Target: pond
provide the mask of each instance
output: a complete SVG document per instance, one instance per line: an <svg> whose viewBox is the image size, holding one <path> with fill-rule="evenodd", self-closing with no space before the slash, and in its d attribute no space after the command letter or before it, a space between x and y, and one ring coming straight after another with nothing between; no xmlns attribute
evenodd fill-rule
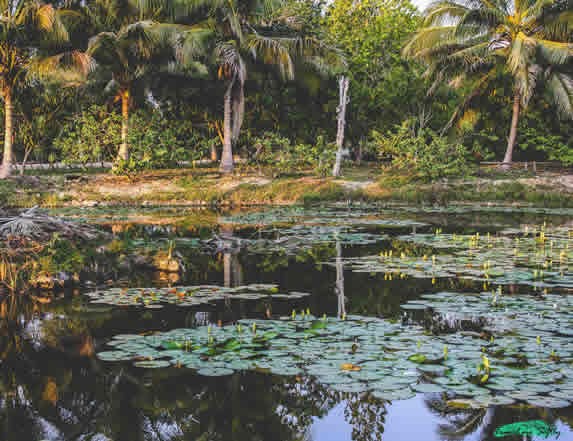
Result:
<svg viewBox="0 0 573 441"><path fill-rule="evenodd" d="M460 205L445 208L401 206L373 207L341 204L317 207L283 207L226 212L177 208L69 209L54 212L67 218L92 223L108 233L101 241L71 243L54 238L48 250L18 264L20 268L41 268L46 275L16 295L0 291L0 439L8 441L75 440L111 441L186 440L280 441L560 439L573 440L573 231L572 210Z"/></svg>

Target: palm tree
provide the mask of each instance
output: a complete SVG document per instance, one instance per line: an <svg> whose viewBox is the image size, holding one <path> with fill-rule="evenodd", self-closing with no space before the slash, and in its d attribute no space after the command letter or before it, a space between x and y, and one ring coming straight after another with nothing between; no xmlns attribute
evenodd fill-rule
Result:
<svg viewBox="0 0 573 441"><path fill-rule="evenodd" d="M80 69L86 73L90 65L88 57L81 53L74 51L51 56L43 56L43 49L63 43L68 40L68 34L61 18L61 11L50 4L45 4L38 0L1 0L0 8L0 92L4 101L5 125L3 161L0 170L0 179L5 179L10 175L13 158L13 121L14 99L19 89L35 79L50 76L54 77L59 76L67 81L79 81Z"/></svg>
<svg viewBox="0 0 573 441"><path fill-rule="evenodd" d="M149 20L144 20L122 26L117 32L100 32L89 41L87 53L95 59L98 65L98 72L109 80L104 88L108 92L114 92L116 101L121 102L122 125L121 130L121 143L118 153L118 160L128 161L129 157L128 137L129 133L129 112L132 94L135 88L146 80L151 71L156 70L161 64L167 62L171 57L171 41L174 37L173 29L166 25Z"/></svg>
<svg viewBox="0 0 573 441"><path fill-rule="evenodd" d="M339 53L316 39L302 35L290 24L294 22L293 17L280 16L279 12L284 4L284 0L235 0L219 1L215 0L212 15L215 19L216 47L214 51L218 68L218 77L226 82L224 97L223 149L221 158L220 171L226 174L231 173L234 167L232 146L239 136L244 117L245 99L244 88L249 68L259 61L277 67L282 78L288 80L294 80L296 64L310 65L323 71L327 71L331 65L343 64Z"/></svg>
<svg viewBox="0 0 573 441"><path fill-rule="evenodd" d="M544 85L548 96L564 116L573 118L573 77L571 73L573 54L573 16L570 2L558 0L444 0L432 4L426 11L423 26L404 48L404 55L424 61L429 67L428 74L436 79L435 83L448 81L452 84L468 84L470 91L451 119L449 126L464 113L476 96L493 91L493 85L503 77L509 77L513 83L512 120L503 165L507 168L512 161L514 147L516 143L519 117L540 85Z"/></svg>

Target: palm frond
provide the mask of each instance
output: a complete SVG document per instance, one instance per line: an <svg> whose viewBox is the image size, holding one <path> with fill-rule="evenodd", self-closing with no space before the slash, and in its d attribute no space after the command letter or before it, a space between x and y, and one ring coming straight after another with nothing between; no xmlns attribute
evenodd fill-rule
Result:
<svg viewBox="0 0 573 441"><path fill-rule="evenodd" d="M92 57L86 53L79 51L70 51L47 57L37 57L31 60L28 67L29 79L38 79L56 82L65 86L75 86L81 84L86 80L88 75L95 67L95 63Z"/></svg>
<svg viewBox="0 0 573 441"><path fill-rule="evenodd" d="M201 26L191 26L186 28L178 34L175 44L175 51L177 59L184 65L191 65L196 62L197 58L205 55L209 47L209 42L215 35L214 30L209 27Z"/></svg>
<svg viewBox="0 0 573 441"><path fill-rule="evenodd" d="M555 0L535 0L522 14L526 19L528 21L532 21L538 19L541 15L547 8L555 5Z"/></svg>
<svg viewBox="0 0 573 441"><path fill-rule="evenodd" d="M452 127L467 110L471 105L474 99L481 95L489 86L490 82L494 80L498 74L497 69L494 67L484 75L477 79L477 80L472 86L469 93L465 97L461 104L457 107L448 122L442 130L443 134Z"/></svg>
<svg viewBox="0 0 573 441"><path fill-rule="evenodd" d="M416 35L407 43L403 49L403 55L409 58L424 58L424 50L438 48L441 46L455 42L454 36L456 30L456 26L433 26L420 29Z"/></svg>
<svg viewBox="0 0 573 441"><path fill-rule="evenodd" d="M294 65L289 48L289 44L294 42L277 38L267 37L257 34L249 35L247 46L254 58L259 57L267 64L272 64L277 66L282 77L290 80L294 79Z"/></svg>
<svg viewBox="0 0 573 441"><path fill-rule="evenodd" d="M532 58L536 45L536 41L520 31L515 38L511 47L508 58L507 63L510 71L515 75L525 71Z"/></svg>
<svg viewBox="0 0 573 441"><path fill-rule="evenodd" d="M454 1L445 0L447 1L438 1L431 4L429 6L425 11L425 15L423 23L423 27L450 25L454 22L458 22L467 12L468 10L467 6Z"/></svg>
<svg viewBox="0 0 573 441"><path fill-rule="evenodd" d="M117 40L117 34L113 32L101 32L90 39L88 43L87 53L92 55L101 50L109 53L112 48L115 48Z"/></svg>
<svg viewBox="0 0 573 441"><path fill-rule="evenodd" d="M550 64L557 65L561 65L567 63L573 56L573 43L565 43L540 39L535 39L538 49L543 60Z"/></svg>
<svg viewBox="0 0 573 441"><path fill-rule="evenodd" d="M481 31L486 32L491 29L495 28L506 21L507 15L501 10L497 8L482 8L478 9L474 9L468 10L464 16L460 18L459 22L457 24L456 35L464 36L470 34Z"/></svg>
<svg viewBox="0 0 573 441"><path fill-rule="evenodd" d="M561 114L573 120L573 77L564 73L556 72L552 72L547 81L547 89L552 100Z"/></svg>

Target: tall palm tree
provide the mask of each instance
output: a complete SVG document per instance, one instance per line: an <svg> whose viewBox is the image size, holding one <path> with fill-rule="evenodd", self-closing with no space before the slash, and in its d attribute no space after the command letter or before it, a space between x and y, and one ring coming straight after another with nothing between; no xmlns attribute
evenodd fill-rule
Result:
<svg viewBox="0 0 573 441"><path fill-rule="evenodd" d="M491 91L497 81L503 77L510 77L513 83L512 118L503 165L508 166L512 161L514 147L516 143L519 117L541 84L562 115L573 118L573 78L572 74L573 44L573 12L570 0L441 0L431 5L426 11L423 26L404 48L404 55L424 61L429 65L428 74L433 76L438 82L448 81L452 84L469 84L470 92L453 116L450 125L458 118L477 96Z"/></svg>
<svg viewBox="0 0 573 441"><path fill-rule="evenodd" d="M61 18L61 12L52 5L43 3L39 0L0 0L0 92L4 101L5 126L3 160L0 170L0 179L4 179L10 175L13 158L13 120L14 100L19 89L34 80L49 75L54 77L58 75L69 81L78 81L81 71L87 72L89 68L89 58L82 53L73 51L45 57L45 50L64 43L68 40L68 34ZM68 69L73 66L78 69Z"/></svg>
<svg viewBox="0 0 573 441"><path fill-rule="evenodd" d="M282 78L288 80L294 79L297 64L311 65L324 71L334 64L343 64L339 53L316 39L302 35L291 25L293 17L280 16L279 12L285 3L284 0L228 0L224 1L214 0L212 14L214 18L216 37L215 55L219 78L225 81L223 147L220 166L220 172L227 174L234 170L233 151L233 144L238 138L244 118L245 97L244 88L249 68L259 62L277 67Z"/></svg>

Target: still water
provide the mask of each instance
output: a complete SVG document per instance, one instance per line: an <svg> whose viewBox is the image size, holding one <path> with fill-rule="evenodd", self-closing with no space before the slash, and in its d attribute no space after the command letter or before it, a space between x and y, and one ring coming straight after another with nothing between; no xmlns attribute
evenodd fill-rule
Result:
<svg viewBox="0 0 573 441"><path fill-rule="evenodd" d="M347 318L371 318L407 329L418 326L430 346L435 338L466 332L485 342L502 336L486 327L489 312L477 307L471 320L454 320L451 313L439 314L403 306L422 300L424 295L446 291L462 297L483 291L508 298L522 296L534 310L544 296L570 296L572 287L569 259L573 212L560 211L459 208L425 209L398 207L381 209L335 206L309 209L285 208L233 213L168 209L63 211L58 214L95 223L109 234L103 240L71 246L58 243L49 263L41 262L66 282L51 289L25 288L26 294L0 293L0 441L152 441L229 441L472 440L573 439L573 395L569 398L573 351L560 329L546 328L539 346L558 342L563 349L545 356L543 366L565 373L544 382L545 371L518 360L526 380L510 385L525 390L533 382L538 389L509 404L467 405L474 399L491 398L491 383L474 385L484 391L458 400L448 387L436 393L415 393L416 385L390 388L392 394L375 395L364 382L347 387L301 370L297 375L280 375L280 369L237 369L230 375L206 376L179 364L157 369L138 368L130 361L103 361L97 354L111 350L107 344L117 335L151 335L176 329L224 329L244 319L274 320L300 314L339 324ZM152 297L125 302L126 288L154 288L169 293L172 288L205 285L231 288L267 283L280 293L302 293L308 295L234 298L223 291L223 298L182 305ZM527 424L517 433L495 431L511 423L543 422L545 431L527 431ZM560 325L573 331L571 313ZM411 359L399 362L419 373ZM396 335L397 352L405 341L403 335ZM499 367L497 380L500 387L505 367ZM555 256L547 267L547 250ZM433 381L433 375L412 382ZM513 334L527 334L521 326ZM445 350L439 364L449 359ZM498 354L499 364L509 364ZM73 271L79 281L71 282Z"/></svg>

